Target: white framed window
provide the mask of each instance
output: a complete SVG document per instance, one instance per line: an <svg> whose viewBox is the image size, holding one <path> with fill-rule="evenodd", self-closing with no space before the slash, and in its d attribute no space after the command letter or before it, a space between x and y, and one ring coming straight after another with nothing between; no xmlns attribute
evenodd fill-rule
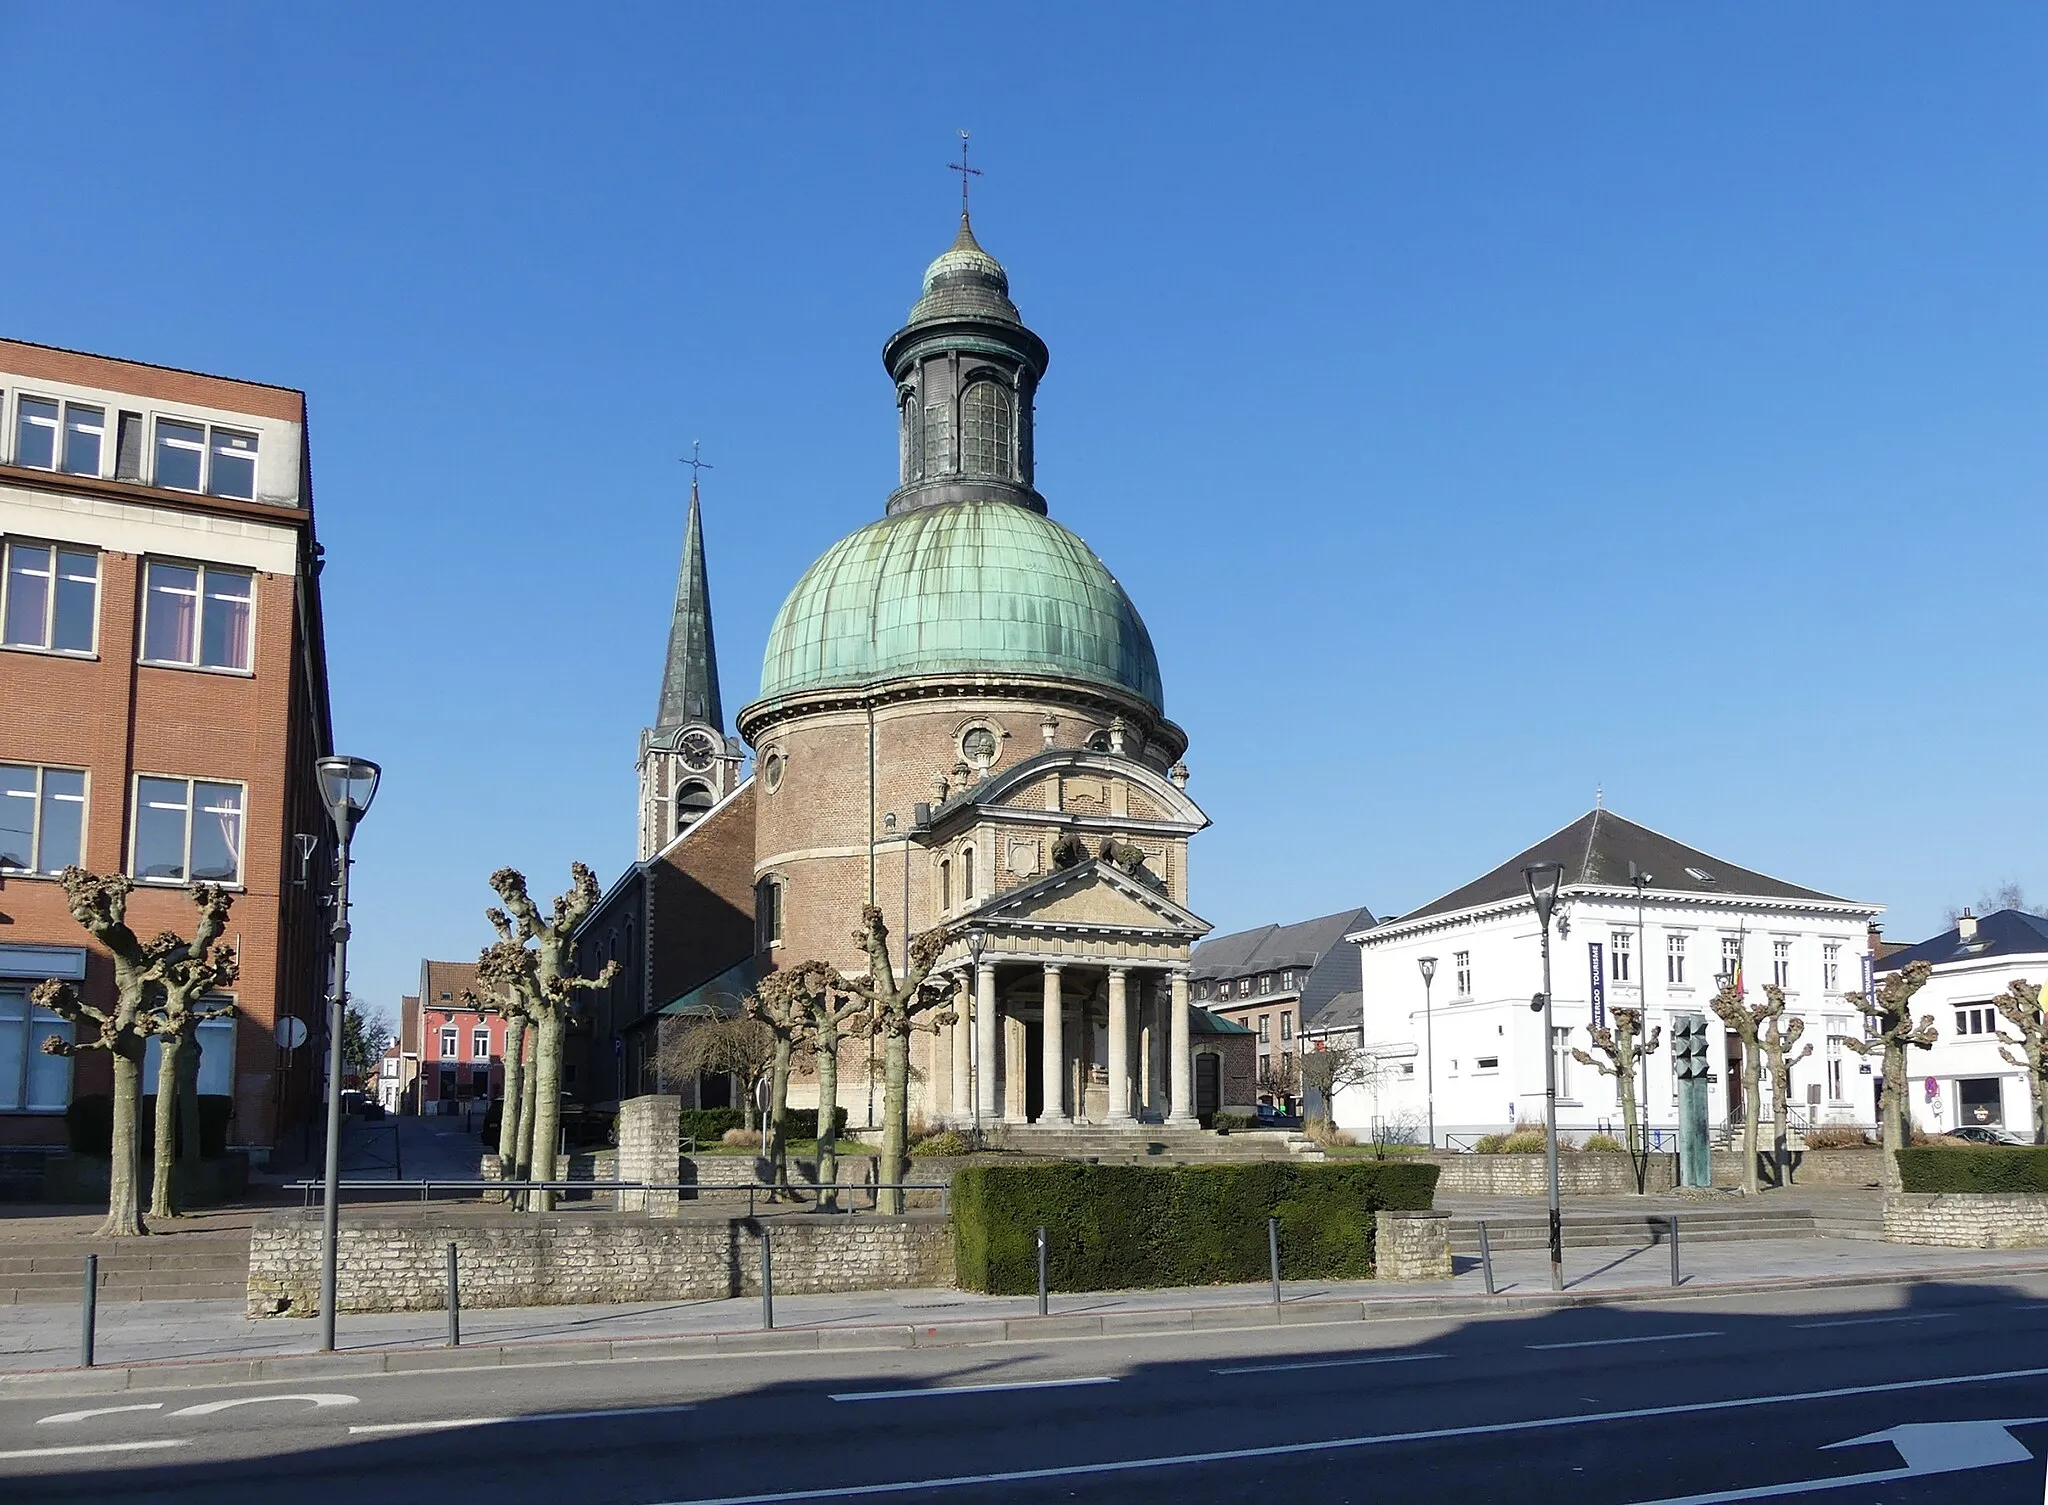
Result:
<svg viewBox="0 0 2048 1505"><path fill-rule="evenodd" d="M1471 953L1467 951L1456 951L1453 958L1455 972L1457 995L1461 997L1468 997L1472 995L1473 979L1471 961Z"/></svg>
<svg viewBox="0 0 2048 1505"><path fill-rule="evenodd" d="M1792 942L1788 939L1775 939L1772 944L1773 952L1773 983L1781 989L1791 988L1792 960Z"/></svg>
<svg viewBox="0 0 2048 1505"><path fill-rule="evenodd" d="M1833 994L1839 990L1840 982L1840 959L1841 947L1840 942L1823 942L1822 974L1823 992Z"/></svg>
<svg viewBox="0 0 2048 1505"><path fill-rule="evenodd" d="M1259 1043L1264 1044L1270 1043L1270 1015L1261 1014L1258 1018L1258 1037Z"/></svg>
<svg viewBox="0 0 2048 1505"><path fill-rule="evenodd" d="M1293 1011L1284 1009L1279 1015L1279 1038L1282 1043L1292 1042L1293 1037Z"/></svg>
<svg viewBox="0 0 2048 1505"><path fill-rule="evenodd" d="M45 1054L41 1046L46 1039L54 1035L68 1042L74 1040L73 1026L58 1016L28 1003L29 983L0 980L0 1111L57 1112L69 1106L72 1082L72 1062L70 1057Z"/></svg>
<svg viewBox="0 0 2048 1505"><path fill-rule="evenodd" d="M137 775L130 857L130 875L144 881L179 884L205 882L240 884L246 795L243 784L192 779Z"/></svg>
<svg viewBox="0 0 2048 1505"><path fill-rule="evenodd" d="M491 1038L488 1026L478 1026L472 1029L471 1040L471 1057L474 1062L487 1063L491 1058Z"/></svg>
<svg viewBox="0 0 2048 1505"><path fill-rule="evenodd" d="M86 779L85 771L36 766L0 764L0 872L54 874L82 861Z"/></svg>
<svg viewBox="0 0 2048 1505"><path fill-rule="evenodd" d="M1718 976L1730 979L1734 978L1740 968L1742 960L1743 941L1739 935L1723 935L1720 941L1721 963Z"/></svg>
<svg viewBox="0 0 2048 1505"><path fill-rule="evenodd" d="M770 875L761 879L756 883L757 949L766 950L783 943L784 932L784 896L782 879Z"/></svg>
<svg viewBox="0 0 2048 1505"><path fill-rule="evenodd" d="M254 580L251 572L206 565L154 560L147 563L141 659L146 663L248 672L253 668L253 612Z"/></svg>
<svg viewBox="0 0 2048 1505"><path fill-rule="evenodd" d="M94 550L12 539L6 543L4 576L0 576L0 645L90 655L95 649L100 558Z"/></svg>
<svg viewBox="0 0 2048 1505"><path fill-rule="evenodd" d="M1979 1035L1994 1032L1996 1028L1996 1012L1990 1008L1958 1008L1955 1013L1955 1033L1958 1037Z"/></svg>
<svg viewBox="0 0 2048 1505"><path fill-rule="evenodd" d="M1847 1016L1831 1015L1824 1018L1826 1075L1827 1091L1830 1101L1839 1102L1846 1100L1844 1081L1844 1047L1841 1039L1849 1032L1850 1020Z"/></svg>
<svg viewBox="0 0 2048 1505"><path fill-rule="evenodd" d="M1561 1099L1568 1099L1572 1096L1570 1067L1572 1063L1571 1048L1571 1030L1567 1027L1554 1027L1551 1032L1553 1052L1556 1058L1555 1076L1557 1096Z"/></svg>
<svg viewBox="0 0 2048 1505"><path fill-rule="evenodd" d="M440 1058L445 1061L453 1061L457 1056L459 1045L459 1031L454 1025L447 1025L440 1030Z"/></svg>
<svg viewBox="0 0 2048 1505"><path fill-rule="evenodd" d="M155 424L154 481L158 487L247 500L254 499L258 436L252 433L193 420L158 417Z"/></svg>
<svg viewBox="0 0 2048 1505"><path fill-rule="evenodd" d="M17 402L15 465L93 477L101 477L106 453L106 410L95 405L22 395Z"/></svg>
<svg viewBox="0 0 2048 1505"><path fill-rule="evenodd" d="M1281 974L1281 986L1284 991L1292 991L1295 987L1296 973L1291 970L1283 970Z"/></svg>
<svg viewBox="0 0 2048 1505"><path fill-rule="evenodd" d="M1609 961L1609 982L1619 984L1625 984L1631 981L1632 946L1633 940L1632 933L1626 930L1612 930L1610 934Z"/></svg>
<svg viewBox="0 0 2048 1505"><path fill-rule="evenodd" d="M1680 933L1667 935L1667 984L1683 986L1686 982L1687 935Z"/></svg>
<svg viewBox="0 0 2048 1505"><path fill-rule="evenodd" d="M1252 982L1250 977L1239 979L1237 992L1240 998L1247 998L1251 996Z"/></svg>

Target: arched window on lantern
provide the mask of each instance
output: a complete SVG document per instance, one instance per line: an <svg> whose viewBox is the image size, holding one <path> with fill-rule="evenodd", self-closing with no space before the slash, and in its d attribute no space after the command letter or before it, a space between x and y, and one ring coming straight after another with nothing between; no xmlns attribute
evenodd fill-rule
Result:
<svg viewBox="0 0 2048 1505"><path fill-rule="evenodd" d="M969 384L962 401L962 468L966 473L1012 476L1014 464L1014 412L1011 394L1006 387L992 380L982 379Z"/></svg>

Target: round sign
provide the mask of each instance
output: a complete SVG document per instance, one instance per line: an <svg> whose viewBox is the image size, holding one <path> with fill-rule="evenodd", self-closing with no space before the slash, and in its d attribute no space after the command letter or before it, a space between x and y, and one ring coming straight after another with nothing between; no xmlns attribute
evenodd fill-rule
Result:
<svg viewBox="0 0 2048 1505"><path fill-rule="evenodd" d="M281 1047L287 1050L297 1049L305 1043L307 1036L307 1028L304 1022L295 1016L287 1016L278 1020L274 1032L276 1040Z"/></svg>

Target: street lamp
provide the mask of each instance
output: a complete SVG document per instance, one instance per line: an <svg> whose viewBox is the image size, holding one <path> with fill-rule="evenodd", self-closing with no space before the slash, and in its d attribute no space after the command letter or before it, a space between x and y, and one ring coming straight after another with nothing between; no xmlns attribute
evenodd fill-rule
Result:
<svg viewBox="0 0 2048 1505"><path fill-rule="evenodd" d="M333 988L329 1001L327 1102L327 1133L324 1175L322 1291L322 1351L335 1349L335 1309L337 1300L339 1147L341 1124L342 1045L347 994L346 949L350 931L348 887L352 833L370 808L380 777L379 765L365 760L338 756L319 759L315 765L320 793L339 841L335 915L330 935L333 941Z"/></svg>
<svg viewBox="0 0 2048 1505"><path fill-rule="evenodd" d="M970 985L972 996L969 1018L970 1069L969 1084L973 1115L972 1143L976 1152L982 1148L981 1097L981 1067L978 1044L981 1022L979 1016L981 1008L980 971L987 942L986 932L977 926L968 932L966 940L972 966Z"/></svg>
<svg viewBox="0 0 2048 1505"><path fill-rule="evenodd" d="M1556 1112L1556 1053L1552 1021L1550 927L1564 873L1562 865L1551 861L1523 867L1523 875L1541 925L1543 987L1537 1003L1543 1017L1543 1044L1546 1067L1546 1152L1551 1280L1553 1290L1563 1290Z"/></svg>
<svg viewBox="0 0 2048 1505"><path fill-rule="evenodd" d="M1431 987L1439 960L1433 956L1423 956L1417 961L1425 989L1426 1072L1428 1113L1428 1130L1431 1150L1435 1149L1433 1090L1433 1030L1431 1010Z"/></svg>
<svg viewBox="0 0 2048 1505"><path fill-rule="evenodd" d="M1636 977L1639 1014L1637 1029L1639 1042L1647 1042L1650 1030L1650 1013L1648 1005L1648 980L1650 961L1647 946L1644 914L1646 889L1654 880L1654 875L1641 869L1632 861L1629 865L1629 879L1636 892L1638 917L1636 964L1639 970ZM1637 1167L1638 1194L1646 1190L1647 1168L1652 1142L1650 1123L1650 1077L1648 1052L1639 1046L1642 1081L1639 1134L1641 1138L1641 1152Z"/></svg>

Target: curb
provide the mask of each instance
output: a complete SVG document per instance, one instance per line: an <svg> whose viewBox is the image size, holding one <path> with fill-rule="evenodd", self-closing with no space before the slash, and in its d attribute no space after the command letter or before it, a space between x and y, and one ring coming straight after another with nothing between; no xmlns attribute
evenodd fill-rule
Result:
<svg viewBox="0 0 2048 1505"><path fill-rule="evenodd" d="M1140 1310L1116 1313L960 1319L930 1324L897 1323L589 1339L532 1339L447 1347L406 1346L253 1358L149 1360L129 1364L0 1373L0 1398L94 1396L153 1386L212 1387L289 1379L416 1374L421 1372L667 1361L690 1358L919 1349L1208 1331L1500 1315L1798 1291L1894 1287L1971 1278L2013 1277L2048 1273L2046 1260L2032 1265L1959 1265L1940 1269L1737 1282L1692 1287L1648 1286L1596 1292L1534 1291L1494 1295L1380 1296L1300 1299L1275 1309L1271 1302Z"/></svg>

